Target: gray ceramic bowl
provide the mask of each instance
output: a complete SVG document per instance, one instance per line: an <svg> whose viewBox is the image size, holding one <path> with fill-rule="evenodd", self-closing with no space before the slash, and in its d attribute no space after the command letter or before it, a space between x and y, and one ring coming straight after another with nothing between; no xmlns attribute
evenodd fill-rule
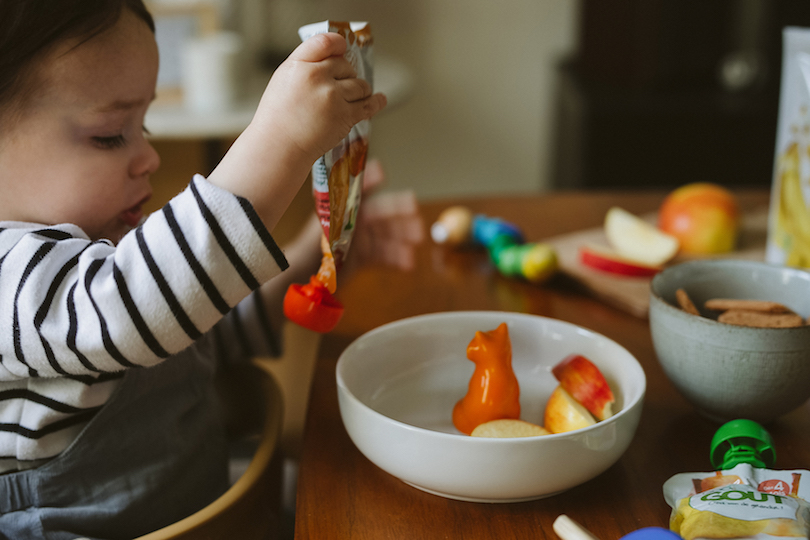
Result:
<svg viewBox="0 0 810 540"><path fill-rule="evenodd" d="M715 321L716 314L703 309L704 302L711 298L729 298L770 300L784 304L806 319L810 313L810 272L752 261L714 259L682 263L668 268L655 276L652 280L649 317L653 342L658 359L668 377L681 394L703 414L718 421L740 418L747 418L761 422L768 422L797 408L810 398L810 325L792 328L760 328L736 326ZM701 312L701 316L691 315L677 307L675 291L684 288Z"/></svg>

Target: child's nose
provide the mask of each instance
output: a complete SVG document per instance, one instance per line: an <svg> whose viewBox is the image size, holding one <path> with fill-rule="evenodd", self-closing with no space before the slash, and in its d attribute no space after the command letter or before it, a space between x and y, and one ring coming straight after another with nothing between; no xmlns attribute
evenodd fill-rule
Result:
<svg viewBox="0 0 810 540"><path fill-rule="evenodd" d="M143 175L151 175L157 170L160 164L160 159L159 155L152 145L144 138L141 148L133 161L131 173L133 177L139 177Z"/></svg>

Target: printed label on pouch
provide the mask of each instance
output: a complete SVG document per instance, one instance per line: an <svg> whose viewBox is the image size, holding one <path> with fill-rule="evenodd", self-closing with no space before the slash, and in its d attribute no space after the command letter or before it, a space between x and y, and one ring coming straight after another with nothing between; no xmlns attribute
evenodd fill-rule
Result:
<svg viewBox="0 0 810 540"><path fill-rule="evenodd" d="M746 521L753 521L779 518L796 519L799 501L792 497L758 491L751 486L739 484L731 484L691 496L688 504L696 510L712 512L729 518Z"/></svg>

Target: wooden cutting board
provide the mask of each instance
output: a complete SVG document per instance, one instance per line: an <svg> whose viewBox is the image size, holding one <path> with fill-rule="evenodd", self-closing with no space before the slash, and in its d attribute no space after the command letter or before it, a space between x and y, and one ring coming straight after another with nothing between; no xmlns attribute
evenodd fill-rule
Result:
<svg viewBox="0 0 810 540"><path fill-rule="evenodd" d="M618 308L641 318L646 318L648 314L650 282L652 278L624 277L586 267L580 263L580 248L585 245L609 246L602 227L598 227L550 238L545 241L554 246L557 252L561 271L575 280L596 297ZM737 250L722 256L728 258L756 260L764 260L768 209L763 206L743 216ZM667 265L690 260L686 257L679 256ZM653 224L655 218L655 213L643 217Z"/></svg>

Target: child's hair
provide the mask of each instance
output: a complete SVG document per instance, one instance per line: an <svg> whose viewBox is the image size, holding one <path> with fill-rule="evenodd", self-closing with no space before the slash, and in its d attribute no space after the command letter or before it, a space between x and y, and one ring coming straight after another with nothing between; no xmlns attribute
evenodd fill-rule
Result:
<svg viewBox="0 0 810 540"><path fill-rule="evenodd" d="M154 22L142 0L0 0L0 131L8 127L7 123L24 107L26 96L30 94L36 82L35 69L36 62L47 54L55 46L68 39L76 39L83 42L111 27L117 22L123 10L127 8L144 21L154 33Z"/></svg>

